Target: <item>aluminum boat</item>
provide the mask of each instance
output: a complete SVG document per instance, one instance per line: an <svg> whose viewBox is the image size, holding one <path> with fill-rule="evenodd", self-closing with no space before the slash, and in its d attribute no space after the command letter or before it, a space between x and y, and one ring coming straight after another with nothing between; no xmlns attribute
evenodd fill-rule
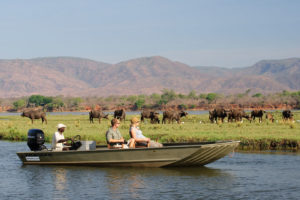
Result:
<svg viewBox="0 0 300 200"><path fill-rule="evenodd" d="M187 143L167 143L163 144L163 147L157 148L139 148L117 149L108 149L106 145L101 145L92 150L81 150L55 151L44 149L40 151L18 152L17 154L21 161L26 165L85 165L108 166L113 166L117 167L122 166L129 167L177 167L198 166L202 166L215 161L225 156L234 151L235 148L239 145L239 141L219 141L217 142Z"/></svg>

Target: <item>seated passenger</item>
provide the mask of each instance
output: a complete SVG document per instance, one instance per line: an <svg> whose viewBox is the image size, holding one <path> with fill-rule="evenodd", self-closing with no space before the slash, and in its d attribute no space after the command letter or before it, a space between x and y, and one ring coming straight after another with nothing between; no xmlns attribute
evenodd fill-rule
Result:
<svg viewBox="0 0 300 200"><path fill-rule="evenodd" d="M134 139L135 143L135 147L149 147L150 143L150 138L145 137L142 133L138 126L140 121L135 117L134 116L131 120L131 123L129 131L130 137Z"/></svg>
<svg viewBox="0 0 300 200"><path fill-rule="evenodd" d="M65 138L63 134L64 130L65 132L66 125L62 124L58 124L57 126L57 130L54 134L52 140L52 150L57 151L69 150L69 147L64 145L68 145L67 144L66 142L70 139L68 138L65 139Z"/></svg>
<svg viewBox="0 0 300 200"><path fill-rule="evenodd" d="M118 128L120 124L120 121L117 119L115 118L111 120L111 126L106 133L106 138L108 146L108 148L128 148L127 145L124 144L125 141L120 132Z"/></svg>
<svg viewBox="0 0 300 200"><path fill-rule="evenodd" d="M131 120L131 125L129 131L129 132L131 139L135 139L133 141L135 145L136 146L131 145L131 146L136 147L162 147L164 146L160 143L154 141L149 138L145 137L142 133L138 126L140 121L135 117L134 116Z"/></svg>

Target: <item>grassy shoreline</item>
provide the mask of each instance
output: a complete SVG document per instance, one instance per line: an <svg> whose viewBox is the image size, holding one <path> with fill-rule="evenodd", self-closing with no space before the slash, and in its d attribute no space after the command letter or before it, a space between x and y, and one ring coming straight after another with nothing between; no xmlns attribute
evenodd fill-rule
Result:
<svg viewBox="0 0 300 200"><path fill-rule="evenodd" d="M207 114L199 115L190 115L182 119L183 124L150 124L149 122L141 125L140 127L144 135L160 142L196 142L207 141L230 140L237 140L241 141L240 145L238 149L247 151L272 149L277 150L300 150L300 123L283 122L281 118L281 112L274 111L274 116L277 123L272 123L264 121L263 123L250 123L244 120L244 123L224 123L212 124L209 122ZM0 116L0 139L4 140L19 141L27 141L27 130L34 128L38 128L44 130L46 141L51 142L52 136L56 129L57 123L63 123L67 125L65 136L69 137L81 134L82 140L94 140L99 144L105 144L105 133L110 125L110 120L104 119L100 125L96 119L94 124L89 124L88 115L68 115L51 115L47 116L48 124L42 124L40 120L35 120L33 125L30 119L17 116ZM121 123L120 130L125 139L129 138L128 132L130 123L129 121L132 117L138 115L128 115L125 123ZM295 119L300 119L300 111L294 112Z"/></svg>

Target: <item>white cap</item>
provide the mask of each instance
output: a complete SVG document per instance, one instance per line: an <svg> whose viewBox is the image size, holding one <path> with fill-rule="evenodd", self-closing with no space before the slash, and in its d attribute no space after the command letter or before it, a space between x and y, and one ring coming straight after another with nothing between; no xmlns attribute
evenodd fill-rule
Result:
<svg viewBox="0 0 300 200"><path fill-rule="evenodd" d="M58 130L59 129L62 128L66 128L66 125L60 123L60 124L57 125Z"/></svg>

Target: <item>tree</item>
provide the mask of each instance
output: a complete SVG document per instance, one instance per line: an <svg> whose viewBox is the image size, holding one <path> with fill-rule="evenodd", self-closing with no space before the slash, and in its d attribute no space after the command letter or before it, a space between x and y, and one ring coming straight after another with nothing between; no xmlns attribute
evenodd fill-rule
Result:
<svg viewBox="0 0 300 200"><path fill-rule="evenodd" d="M199 97L201 99L206 99L207 95L205 94L200 94Z"/></svg>
<svg viewBox="0 0 300 200"><path fill-rule="evenodd" d="M60 97L55 97L57 98L54 98L52 103L47 104L47 107L49 111L54 111L52 110L58 109L64 106L64 102L63 101Z"/></svg>
<svg viewBox="0 0 300 200"><path fill-rule="evenodd" d="M210 103L215 100L216 100L217 96L217 94L215 93L208 93L206 97L206 98L208 101Z"/></svg>
<svg viewBox="0 0 300 200"><path fill-rule="evenodd" d="M248 96L248 95L251 91L251 89L247 89L245 92L245 95Z"/></svg>
<svg viewBox="0 0 300 200"><path fill-rule="evenodd" d="M285 90L282 91L282 96L289 96L290 94L291 93Z"/></svg>
<svg viewBox="0 0 300 200"><path fill-rule="evenodd" d="M175 99L177 95L176 94L173 90L164 89L163 92L162 96L161 94L161 99L160 103L162 103L166 104L170 101L174 100Z"/></svg>
<svg viewBox="0 0 300 200"><path fill-rule="evenodd" d="M127 99L127 101L131 102L129 103L133 103L137 100L137 96L133 95L130 95Z"/></svg>
<svg viewBox="0 0 300 200"><path fill-rule="evenodd" d="M185 99L186 97L186 95L179 93L178 96L180 99Z"/></svg>
<svg viewBox="0 0 300 200"><path fill-rule="evenodd" d="M161 95L156 93L154 93L150 95L150 99L156 103L158 103L161 98Z"/></svg>
<svg viewBox="0 0 300 200"><path fill-rule="evenodd" d="M253 97L259 98L264 96L260 93L257 93L252 96Z"/></svg>
<svg viewBox="0 0 300 200"><path fill-rule="evenodd" d="M81 102L83 101L82 98L78 97L74 97L76 98L72 98L71 101L71 106L74 107L78 107Z"/></svg>
<svg viewBox="0 0 300 200"><path fill-rule="evenodd" d="M30 104L35 104L35 106L42 106L50 103L54 100L53 99L52 97L47 97L40 95L33 95L29 97L28 102Z"/></svg>
<svg viewBox="0 0 300 200"><path fill-rule="evenodd" d="M140 98L135 102L135 106L137 109L141 109L145 103L145 99L144 98Z"/></svg>
<svg viewBox="0 0 300 200"><path fill-rule="evenodd" d="M28 100L28 103L31 104L35 104L35 106L38 106L42 104L43 100L43 96L39 95L31 95Z"/></svg>
<svg viewBox="0 0 300 200"><path fill-rule="evenodd" d="M19 99L21 100L18 100L14 102L13 103L14 109L19 110L17 109L24 108L26 103L24 99Z"/></svg>
<svg viewBox="0 0 300 200"><path fill-rule="evenodd" d="M188 98L193 99L197 99L197 96L195 91L193 90L188 94Z"/></svg>

